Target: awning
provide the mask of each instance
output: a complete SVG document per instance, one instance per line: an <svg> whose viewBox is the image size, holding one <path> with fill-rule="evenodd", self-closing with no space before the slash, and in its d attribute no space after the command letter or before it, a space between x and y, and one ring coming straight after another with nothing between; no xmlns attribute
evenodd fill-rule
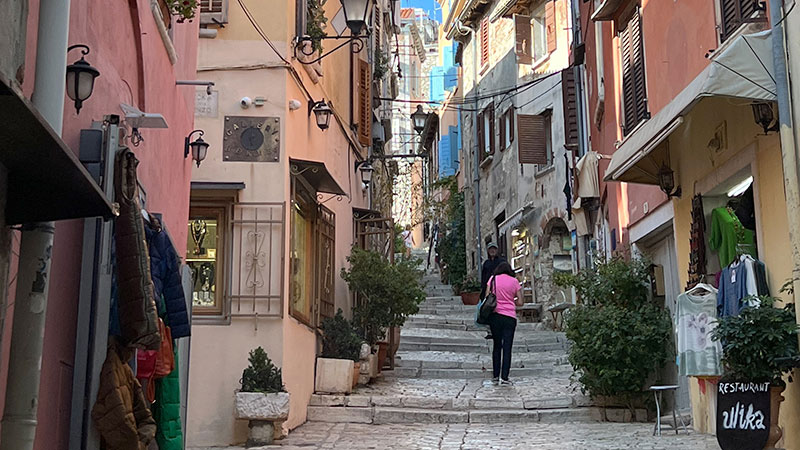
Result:
<svg viewBox="0 0 800 450"><path fill-rule="evenodd" d="M422 140L419 145L418 152L423 153L430 150L434 141L438 134L439 128L439 118L437 113L431 111L426 120L425 127L421 134Z"/></svg>
<svg viewBox="0 0 800 450"><path fill-rule="evenodd" d="M617 11L622 4L625 0L604 0L597 8L590 18L594 21L605 21L612 20Z"/></svg>
<svg viewBox="0 0 800 450"><path fill-rule="evenodd" d="M76 156L46 122L34 107L11 82L0 74L0 162L8 171L8 181L5 225L95 217L112 218L115 214L115 209Z"/></svg>
<svg viewBox="0 0 800 450"><path fill-rule="evenodd" d="M290 159L290 168L292 175L301 176L318 192L339 195L348 195L334 179L322 162Z"/></svg>
<svg viewBox="0 0 800 450"><path fill-rule="evenodd" d="M525 221L536 209L532 202L524 206L516 211L509 217L499 225L498 230L500 235L504 235L508 230L512 229L525 222Z"/></svg>
<svg viewBox="0 0 800 450"><path fill-rule="evenodd" d="M772 55L771 30L738 37L730 46L714 57L711 63L679 94L665 107L641 126L623 142L614 154L605 176L606 181L620 181L649 184L657 184L657 164L644 164L640 167L638 163L644 159L663 142L682 124L684 115L688 113L694 105L704 98L713 96L735 98L756 101L776 101L776 91Z"/></svg>

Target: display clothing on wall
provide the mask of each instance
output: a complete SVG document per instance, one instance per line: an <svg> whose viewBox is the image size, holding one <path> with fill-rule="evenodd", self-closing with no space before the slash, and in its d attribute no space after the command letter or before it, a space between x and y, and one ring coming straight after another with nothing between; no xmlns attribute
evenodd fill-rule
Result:
<svg viewBox="0 0 800 450"><path fill-rule="evenodd" d="M749 255L740 255L737 259L722 271L719 282L719 292L717 298L717 311L719 317L737 315L746 306L757 306L761 303L753 296L764 295L769 295L769 291L766 276L766 266L760 261L756 260Z"/></svg>
<svg viewBox="0 0 800 450"><path fill-rule="evenodd" d="M705 277L707 268L706 260L705 219L703 207L703 200L701 195L697 194L692 199L690 239L689 272L688 275L687 289L703 281Z"/></svg>
<svg viewBox="0 0 800 450"><path fill-rule="evenodd" d="M722 354L722 348L720 343L711 339L711 333L716 326L716 306L717 290L711 286L700 282L693 288L677 297L676 314L675 318L678 354L679 374L685 376L717 376L722 374L721 369L720 358Z"/></svg>
<svg viewBox="0 0 800 450"><path fill-rule="evenodd" d="M710 248L718 252L720 266L724 267L728 265L736 259L737 255L743 252L757 256L755 250L755 236L753 231L744 227L736 215L731 207L720 207L714 209L712 212L711 235L709 241Z"/></svg>

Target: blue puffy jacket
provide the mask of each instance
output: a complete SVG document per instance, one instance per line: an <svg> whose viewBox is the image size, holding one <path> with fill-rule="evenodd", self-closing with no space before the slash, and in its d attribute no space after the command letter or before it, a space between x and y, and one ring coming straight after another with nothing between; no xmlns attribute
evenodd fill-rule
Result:
<svg viewBox="0 0 800 450"><path fill-rule="evenodd" d="M155 292L155 299L163 298L166 309L166 314L160 310L161 315L166 317L165 323L169 326L173 339L190 336L191 332L182 283L180 269L180 260L169 238L165 232L145 226L146 236L149 248L151 271Z"/></svg>

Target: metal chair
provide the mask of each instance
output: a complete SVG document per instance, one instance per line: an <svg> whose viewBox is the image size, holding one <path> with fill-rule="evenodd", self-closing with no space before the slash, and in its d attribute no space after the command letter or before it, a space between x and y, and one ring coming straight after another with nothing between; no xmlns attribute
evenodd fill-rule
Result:
<svg viewBox="0 0 800 450"><path fill-rule="evenodd" d="M648 389L654 393L657 411L656 423L654 427L653 435L661 436L661 408L660 404L662 399L662 395L664 391L668 391L672 393L673 397L672 407L673 425L674 429L677 435L679 432L677 424L678 424L678 417L682 425L688 435L689 431L681 415L678 415L675 408L675 392L679 386L675 385L663 385L661 386L652 386Z"/></svg>

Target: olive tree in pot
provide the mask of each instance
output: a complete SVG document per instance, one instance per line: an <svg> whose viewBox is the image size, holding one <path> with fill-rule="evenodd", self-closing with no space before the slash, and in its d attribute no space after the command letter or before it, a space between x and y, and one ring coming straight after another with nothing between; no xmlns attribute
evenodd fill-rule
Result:
<svg viewBox="0 0 800 450"><path fill-rule="evenodd" d="M425 299L425 293L421 284L422 273L418 268L420 261L416 259L404 259L391 264L378 253L354 247L348 259L350 269L342 269L341 276L348 283L350 290L359 294L364 301L352 309L354 326L372 348L385 338L388 330L396 330L404 324L407 317L418 312L420 303ZM394 333L394 348L385 349L391 358L399 344L399 333ZM385 361L380 359L379 366Z"/></svg>
<svg viewBox="0 0 800 450"><path fill-rule="evenodd" d="M773 448L782 436L783 432L778 423L780 403L784 400L782 394L786 386L783 376L790 373L800 358L797 339L798 327L796 320L795 304L791 303L780 308L775 305L781 300L773 297L759 296L760 307L746 307L738 315L719 318L717 327L712 331L712 338L721 342L723 349L723 380L737 382L770 383L770 434L765 448Z"/></svg>
<svg viewBox="0 0 800 450"><path fill-rule="evenodd" d="M357 383L360 366L359 360L362 341L351 324L343 316L342 310L339 309L334 317L324 319L321 324L322 338L322 354L317 359L315 387L315 392L322 393L341 394L350 393Z"/></svg>
<svg viewBox="0 0 800 450"><path fill-rule="evenodd" d="M462 283L455 284L454 288L457 294L459 294L464 305L477 305L480 300L481 283L477 279L470 277L465 279Z"/></svg>
<svg viewBox="0 0 800 450"><path fill-rule="evenodd" d="M584 391L605 406L619 404L629 407L631 421L637 418L636 410L646 399L644 392L647 384L668 359L672 351L672 329L670 317L662 307L655 305L649 300L648 291L649 264L641 259L627 260L618 257L610 260L598 262L595 268L583 270L577 274L556 274L554 281L560 287L575 287L581 302L571 309L565 318L566 337L572 342L569 352L569 360Z"/></svg>
<svg viewBox="0 0 800 450"><path fill-rule="evenodd" d="M237 418L249 420L249 437L247 443L247 447L270 445L275 437L282 437L282 423L288 419L290 398L283 385L281 370L273 364L261 346L250 351L248 360L250 364L244 369L240 383L242 388L235 393L235 412Z"/></svg>

